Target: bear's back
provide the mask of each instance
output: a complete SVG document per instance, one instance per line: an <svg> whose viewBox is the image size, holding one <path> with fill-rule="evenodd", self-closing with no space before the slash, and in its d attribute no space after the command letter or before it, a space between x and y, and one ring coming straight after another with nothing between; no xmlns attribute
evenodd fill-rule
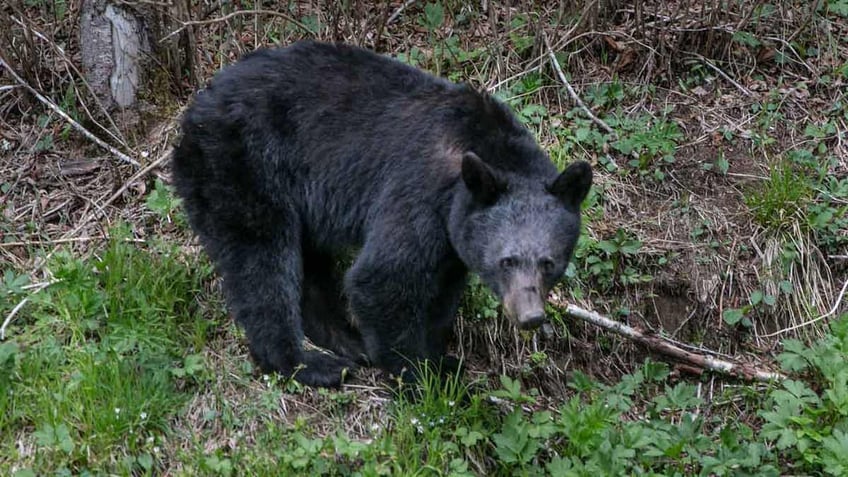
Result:
<svg viewBox="0 0 848 477"><path fill-rule="evenodd" d="M540 185L556 178L556 169L530 134L503 103L468 86L456 84L388 58L357 47L301 41L285 48L258 50L218 73L208 88L198 94L183 120L183 141L174 159L179 182L201 190L234 188L233 199L252 196L265 197L273 207L297 206L322 236L341 235L361 237L364 225L390 207L446 209L459 177L461 156L466 151L473 151L487 163L513 179Z"/></svg>

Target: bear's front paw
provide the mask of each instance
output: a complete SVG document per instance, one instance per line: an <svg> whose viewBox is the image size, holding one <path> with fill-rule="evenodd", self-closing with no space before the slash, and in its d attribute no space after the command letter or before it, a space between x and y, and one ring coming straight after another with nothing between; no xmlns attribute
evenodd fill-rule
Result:
<svg viewBox="0 0 848 477"><path fill-rule="evenodd" d="M303 363L294 373L293 378L303 384L316 387L327 387L336 388L340 386L344 380L352 371L356 369L356 364L352 361L346 358L317 351L309 351L303 353Z"/></svg>
<svg viewBox="0 0 848 477"><path fill-rule="evenodd" d="M330 387L335 388L339 387L346 377L354 371L357 367L355 363L349 359L335 355L316 351L307 351L298 356L291 356L281 353L260 355L251 349L251 354L262 373L276 373L287 378L291 377L302 384L317 387Z"/></svg>

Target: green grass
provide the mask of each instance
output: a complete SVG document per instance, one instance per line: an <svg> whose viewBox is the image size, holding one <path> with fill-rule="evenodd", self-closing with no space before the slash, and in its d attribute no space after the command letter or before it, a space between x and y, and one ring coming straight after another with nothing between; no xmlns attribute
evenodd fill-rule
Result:
<svg viewBox="0 0 848 477"><path fill-rule="evenodd" d="M746 195L746 203L752 212L756 222L765 227L778 230L789 228L792 223L803 219L802 214L805 203L810 199L812 191L808 182L796 172L786 163L779 163L771 169L768 181L764 181Z"/></svg>
<svg viewBox="0 0 848 477"><path fill-rule="evenodd" d="M185 354L202 349L213 322L201 317L194 298L211 272L208 266L195 262L186 264L173 248L160 247L145 252L117 237L98 259L82 260L60 253L50 264L57 282L32 297L26 310L10 329L11 339L2 343L0 385L0 468L25 465L40 474L65 468L124 473L149 467L152 445L166 433L170 419L191 395L180 391L184 379L176 377L175 369L180 369ZM22 443L31 450L22 455L18 447Z"/></svg>
<svg viewBox="0 0 848 477"><path fill-rule="evenodd" d="M388 394L384 410L363 416L373 420L371 436L351 435L347 422L363 397L352 390L315 392L279 378L255 379L246 363L227 369L214 369L206 356L223 324L206 316L197 301L211 275L209 266L160 243L140 249L116 235L102 253L86 260L59 253L48 265L58 281L31 298L31 302L9 330L11 337L0 346L0 475L155 475L164 472L180 475L555 475L777 475L782 472L842 475L848 467L848 315L833 323L831 333L810 348L791 340L780 361L799 378L771 387L738 386L707 400L697 383L670 381L668 365L650 362L610 386L599 383L574 370L569 379L571 394L552 407L544 405L539 393L504 375L497 386L462 378L440 380L428 373L414 399ZM280 401L312 396L323 404L288 421L279 418ZM318 435L312 424L317 417L332 427Z"/></svg>

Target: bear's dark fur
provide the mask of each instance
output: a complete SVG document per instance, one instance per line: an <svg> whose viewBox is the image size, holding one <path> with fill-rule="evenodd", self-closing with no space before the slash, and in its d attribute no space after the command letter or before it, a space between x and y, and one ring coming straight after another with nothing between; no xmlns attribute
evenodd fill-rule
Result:
<svg viewBox="0 0 848 477"><path fill-rule="evenodd" d="M182 120L182 138L174 154L173 177L192 226L223 278L230 311L245 330L252 355L262 369L295 376L302 383L321 386L339 385L343 369L363 360L398 374L410 363L442 359L469 270L476 273L502 299L506 314L522 326L535 326L542 320L545 294L563 274L578 236L580 204L591 186L592 174L587 162L574 163L561 174L505 105L489 96L356 47L302 41L285 48L261 50L222 70L205 90L199 92ZM304 335L336 355L303 350ZM339 257L359 249L348 271L338 270Z"/></svg>

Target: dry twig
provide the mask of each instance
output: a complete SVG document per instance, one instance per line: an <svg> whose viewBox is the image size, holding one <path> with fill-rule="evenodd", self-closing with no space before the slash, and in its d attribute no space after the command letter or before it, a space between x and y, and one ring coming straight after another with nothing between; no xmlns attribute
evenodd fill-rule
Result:
<svg viewBox="0 0 848 477"><path fill-rule="evenodd" d="M401 14L404 10L415 2L415 0L408 0L405 2L394 11L388 19L386 23L387 25L393 23Z"/></svg>
<svg viewBox="0 0 848 477"><path fill-rule="evenodd" d="M726 73L702 55L695 55L695 57L712 69L722 77L729 82L735 87L743 94L749 97L754 94L747 88L736 81L732 78Z"/></svg>
<svg viewBox="0 0 848 477"><path fill-rule="evenodd" d="M289 15L284 13L270 10L238 10L217 18L205 20L198 20L182 22L182 26L162 38L159 43L163 42L178 34L190 26L201 25L205 25L222 22L226 21L236 16L245 15L265 15L283 18L287 21L292 23L306 32L312 31L305 25Z"/></svg>
<svg viewBox="0 0 848 477"><path fill-rule="evenodd" d="M685 350L659 336L646 334L637 329L605 317L597 313L569 304L566 311L569 315L578 318L635 341L655 351L684 361L688 364L696 366L701 369L706 369L749 380L767 381L782 380L786 378L783 374L759 369L745 363L734 363Z"/></svg>
<svg viewBox="0 0 848 477"><path fill-rule="evenodd" d="M610 135L616 136L614 130L607 124L593 113L577 94L567 79L555 55L547 36L543 33L543 40L548 51L548 55L560 81L564 84L572 100L585 112L588 117Z"/></svg>

